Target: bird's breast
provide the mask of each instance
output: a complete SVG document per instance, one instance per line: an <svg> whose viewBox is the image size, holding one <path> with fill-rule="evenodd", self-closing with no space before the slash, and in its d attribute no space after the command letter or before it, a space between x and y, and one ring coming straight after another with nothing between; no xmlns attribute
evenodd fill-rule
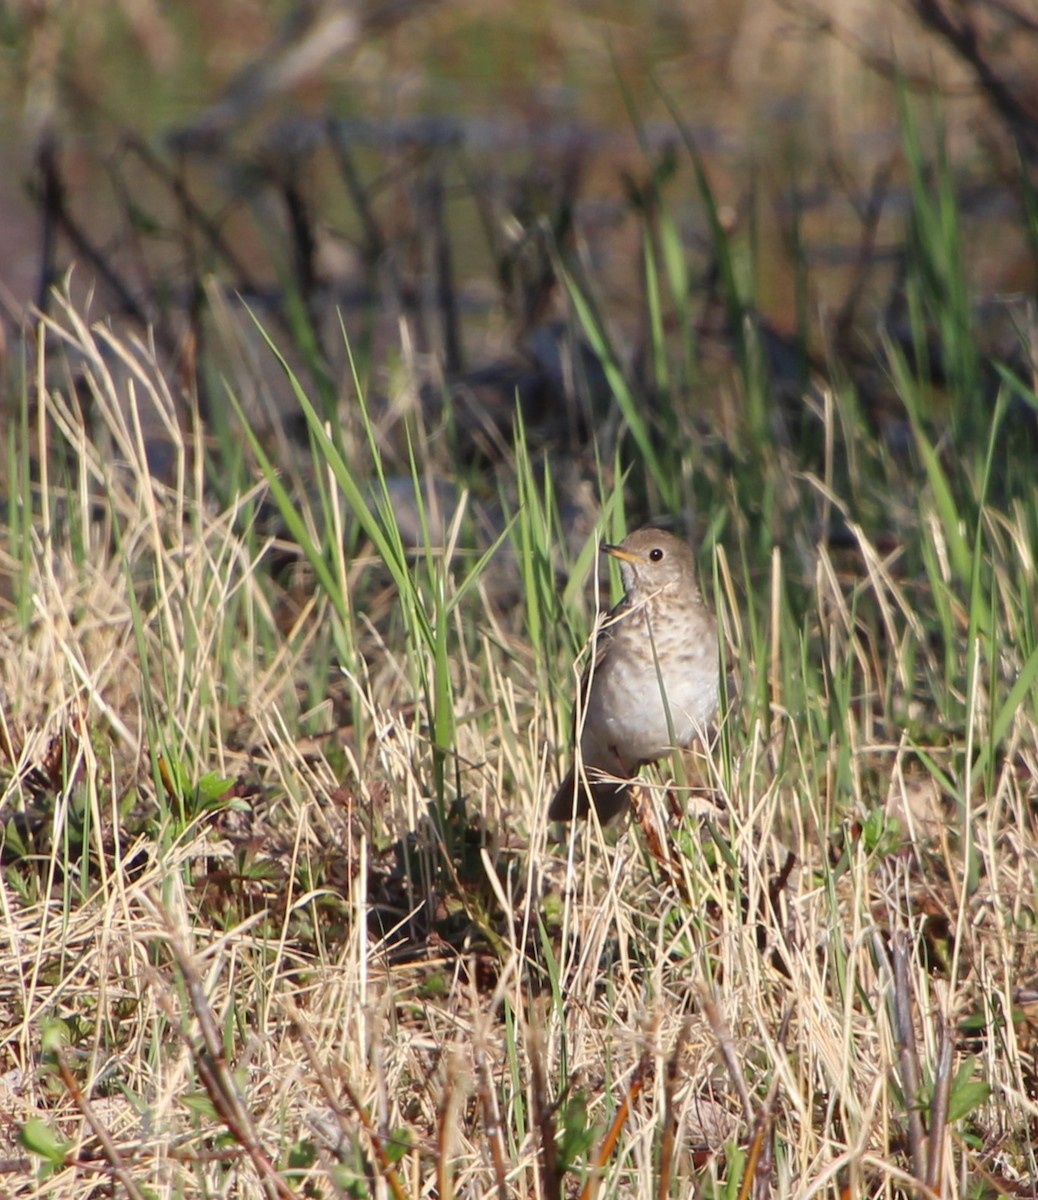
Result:
<svg viewBox="0 0 1038 1200"><path fill-rule="evenodd" d="M684 610L673 607L662 615L649 609L632 611L612 628L608 647L590 683L583 741L586 755L601 757L604 747L612 748L628 768L660 758L676 745L687 746L711 719L717 707L719 684L716 631L713 620L701 605Z"/></svg>

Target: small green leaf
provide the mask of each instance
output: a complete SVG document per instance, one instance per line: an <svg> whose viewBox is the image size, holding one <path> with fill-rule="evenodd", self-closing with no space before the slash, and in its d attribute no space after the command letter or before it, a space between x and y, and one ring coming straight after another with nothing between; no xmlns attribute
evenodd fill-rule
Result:
<svg viewBox="0 0 1038 1200"><path fill-rule="evenodd" d="M401 1127L393 1131L383 1146L387 1160L392 1164L399 1162L404 1156L410 1152L414 1144L413 1138L409 1130L405 1127Z"/></svg>
<svg viewBox="0 0 1038 1200"><path fill-rule="evenodd" d="M234 784L234 780L223 777L215 771L204 774L198 783L198 793L203 802L207 807L216 802L220 802Z"/></svg>
<svg viewBox="0 0 1038 1200"><path fill-rule="evenodd" d="M217 1115L213 1102L206 1092L192 1092L181 1096L182 1103L191 1111L197 1115L215 1120Z"/></svg>
<svg viewBox="0 0 1038 1200"><path fill-rule="evenodd" d="M586 1100L582 1095L576 1094L569 1098L560 1111L562 1132L558 1145L558 1164L564 1171L587 1156L597 1136L596 1126L588 1124Z"/></svg>
<svg viewBox="0 0 1038 1200"><path fill-rule="evenodd" d="M904 843L904 833L900 822L896 817L890 816L881 808L873 808L867 815L862 826L862 839L867 853L883 857L898 851Z"/></svg>
<svg viewBox="0 0 1038 1200"><path fill-rule="evenodd" d="M72 1143L59 1138L43 1120L34 1117L24 1122L19 1134L20 1142L29 1152L42 1158L54 1167L62 1165Z"/></svg>
<svg viewBox="0 0 1038 1200"><path fill-rule="evenodd" d="M61 1020L48 1020L41 1026L41 1049L44 1055L51 1055L66 1048L70 1041L70 1034L68 1024Z"/></svg>
<svg viewBox="0 0 1038 1200"><path fill-rule="evenodd" d="M332 1168L330 1173L332 1181L342 1194L362 1200L369 1195L370 1191L367 1178L356 1171L353 1167L346 1164L338 1164Z"/></svg>
<svg viewBox="0 0 1038 1200"><path fill-rule="evenodd" d="M315 1142L308 1140L299 1141L288 1150L287 1163L289 1169L300 1171L312 1167L317 1160L318 1154Z"/></svg>
<svg viewBox="0 0 1038 1200"><path fill-rule="evenodd" d="M976 1064L975 1056L970 1056L962 1062L952 1083L949 1101L948 1118L949 1122L958 1121L974 1109L985 1103L991 1092L991 1087L986 1081L972 1078Z"/></svg>

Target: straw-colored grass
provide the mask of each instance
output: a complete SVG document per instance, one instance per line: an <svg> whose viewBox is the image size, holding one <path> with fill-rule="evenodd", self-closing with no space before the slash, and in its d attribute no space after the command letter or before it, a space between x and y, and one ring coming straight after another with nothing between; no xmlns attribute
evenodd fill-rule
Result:
<svg viewBox="0 0 1038 1200"><path fill-rule="evenodd" d="M4 868L0 883L0 1188L10 1196L404 1195L572 1195L582 1179L602 1195L929 1195L1006 1194L1034 1177L1035 1078L1029 1034L1036 956L1034 511L1023 501L999 511L983 502L960 536L983 538L979 601L962 589L941 504L879 451L854 487L901 498L907 535L897 552L882 551L828 468L778 487L769 523L799 520L808 560L776 547L758 562L739 485L725 496L732 534L701 557L736 686L716 742L683 758L687 790L667 789L668 767L647 773L641 817L616 832L583 823L555 841L544 810L567 749L573 654L594 620L594 548L569 561L551 487L521 450L502 470L502 507L515 514L498 555L484 561L463 518L444 553L403 554L373 438L323 444L311 414L325 501L290 492L304 548L294 573L272 574L274 474L254 467L221 510L209 482L218 451L172 419L175 407L152 354L88 327L70 307L40 337L39 392L9 428L8 520L0 535L0 773ZM839 552L805 533L817 516L844 510L856 546ZM831 395L818 415L830 455L850 445L844 401ZM171 454L163 481L148 471L144 431L150 422ZM620 489L609 495L611 525L624 522ZM64 363L82 373L77 402ZM762 469L783 476L781 449ZM430 464L415 459L416 495Z"/></svg>

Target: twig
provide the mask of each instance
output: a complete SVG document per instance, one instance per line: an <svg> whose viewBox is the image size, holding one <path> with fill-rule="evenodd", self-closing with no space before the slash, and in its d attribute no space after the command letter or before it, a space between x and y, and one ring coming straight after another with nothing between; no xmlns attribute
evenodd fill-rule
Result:
<svg viewBox="0 0 1038 1200"><path fill-rule="evenodd" d="M328 141L334 158L363 230L362 256L369 269L373 268L388 250L388 242L378 223L364 187L353 161L346 138L338 121L329 117L326 126Z"/></svg>
<svg viewBox="0 0 1038 1200"><path fill-rule="evenodd" d="M81 257L85 259L117 297L124 311L146 328L151 322L150 316L136 299L125 282L110 266L108 258L85 234L73 217L68 207L63 179L59 167L55 145L48 139L41 144L37 157L37 167L42 184L40 197L48 229L44 239L48 277L41 281L40 311L46 311L45 294L51 283L53 244L53 229L60 228Z"/></svg>
<svg viewBox="0 0 1038 1200"><path fill-rule="evenodd" d="M651 1055L646 1051L641 1057L631 1082L606 1136L601 1145L590 1175L580 1195L580 1200L593 1200L601 1175L613 1154L634 1102L642 1090L651 1062Z"/></svg>
<svg viewBox="0 0 1038 1200"><path fill-rule="evenodd" d="M558 1168L556 1137L553 1107L549 1101L544 1066L544 1049L539 1029L528 1026L527 1037L534 1119L540 1137L542 1169L541 1173L543 1193L548 1200L561 1200L561 1180Z"/></svg>
<svg viewBox="0 0 1038 1200"><path fill-rule="evenodd" d="M211 247L231 268L237 279L237 291L248 294L259 293L261 287L251 274L248 268L228 243L220 229L201 208L190 194L186 181L182 174L173 170L155 154L144 140L132 133L124 135L124 144L127 150L136 157L171 191L179 206L186 222L198 228Z"/></svg>
<svg viewBox="0 0 1038 1200"><path fill-rule="evenodd" d="M837 312L833 322L835 344L840 348L847 344L861 302L865 294L865 283L872 268L879 226L893 170L893 157L885 163L880 165L875 172L863 210L858 213L862 228L850 283L846 290L844 299ZM849 197L852 190L847 187Z"/></svg>
<svg viewBox="0 0 1038 1200"><path fill-rule="evenodd" d="M892 953L894 980L894 1026L895 1040L899 1053L903 1095L908 1119L909 1144L915 1178L922 1184L927 1178L925 1136L919 1104L919 1068L912 1016L912 1004L908 970L907 935L902 929L894 934Z"/></svg>
<svg viewBox="0 0 1038 1200"><path fill-rule="evenodd" d="M454 1195L453 1180L449 1170L451 1164L449 1134L449 1123L452 1117L452 1109L456 1086L456 1079L452 1063L448 1060L447 1069L447 1077L442 1090L437 1116L437 1161L436 1165L437 1187L436 1195L441 1200L452 1200Z"/></svg>
<svg viewBox="0 0 1038 1200"><path fill-rule="evenodd" d="M664 1083L664 1125L660 1156L660 1174L657 1189L658 1200L665 1200L671 1193L670 1185L675 1148L676 1121L674 1111L674 1096L680 1069L681 1057L688 1039L690 1028L690 1022L687 1017L682 1025L667 1065Z"/></svg>
<svg viewBox="0 0 1038 1200"><path fill-rule="evenodd" d="M147 974L157 1002L189 1051L202 1083L218 1115L228 1130L247 1153L259 1172L261 1185L269 1197L277 1196L285 1200L296 1200L296 1194L279 1173L261 1146L250 1115L240 1096L224 1056L217 1026L203 988L200 974L178 933L167 923L168 936L173 954L188 991L192 1010L199 1024L204 1048L199 1049L182 1025L169 997L168 982L156 971L149 968Z"/></svg>
<svg viewBox="0 0 1038 1200"><path fill-rule="evenodd" d="M730 1032L712 995L704 987L701 992L701 1002L704 1014L708 1021L727 1069L738 1093L743 1112L743 1116L748 1126L753 1127L754 1113L745 1079L739 1062L736 1056Z"/></svg>
<svg viewBox="0 0 1038 1200"><path fill-rule="evenodd" d="M956 6L963 15L957 24L937 0L913 0L913 7L921 23L948 43L961 59L971 67L978 82L993 106L1012 131L1023 153L1033 164L1038 158L1038 135L1035 131L1038 120L1038 114L1025 106L1014 91L997 75L982 53L975 28L968 16L964 4Z"/></svg>
<svg viewBox="0 0 1038 1200"><path fill-rule="evenodd" d="M507 1200L508 1195L503 1134L496 1098L493 1088L490 1070L481 1037L476 1035L473 1053L478 1076L478 1095L483 1109L486 1134L490 1146L497 1190L500 1200Z"/></svg>
<svg viewBox="0 0 1038 1200"><path fill-rule="evenodd" d="M126 1190L132 1200L145 1200L145 1196L131 1175L119 1150L104 1124L94 1111L92 1105L80 1088L61 1050L56 1048L54 1054L59 1074L74 1102L100 1143L116 1177Z"/></svg>
<svg viewBox="0 0 1038 1200"><path fill-rule="evenodd" d="M447 232L444 195L443 167L436 156L430 169L430 176L424 190L425 208L432 226L433 256L433 274L435 282L437 306L440 312L444 350L444 370L448 376L459 374L463 366L456 291L454 284L450 242Z"/></svg>
<svg viewBox="0 0 1038 1200"><path fill-rule="evenodd" d="M752 1196L768 1196L771 1191L771 1178L774 1166L774 1103L778 1087L779 1077L777 1071L773 1077L767 1096L756 1120L752 1138L749 1145L738 1200L748 1200Z"/></svg>
<svg viewBox="0 0 1038 1200"><path fill-rule="evenodd" d="M950 98L975 95L976 88L971 85L940 86L930 77L906 71L892 58L872 50L866 41L841 22L835 19L823 8L806 0L779 0L780 6L810 22L812 32L829 36L856 55L859 61L883 79L893 82L899 81L913 91Z"/></svg>
<svg viewBox="0 0 1038 1200"><path fill-rule="evenodd" d="M293 261L294 261L298 288L308 314L313 324L312 303L317 280L316 263L316 239L313 222L301 189L296 179L287 171L278 181L288 220Z"/></svg>

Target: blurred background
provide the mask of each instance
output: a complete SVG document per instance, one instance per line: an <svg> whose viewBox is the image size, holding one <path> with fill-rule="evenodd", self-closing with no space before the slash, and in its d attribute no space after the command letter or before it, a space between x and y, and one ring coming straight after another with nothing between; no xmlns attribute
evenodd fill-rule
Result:
<svg viewBox="0 0 1038 1200"><path fill-rule="evenodd" d="M205 285L282 306L290 289L314 317L328 303L343 307L352 336L387 370L404 320L428 371L458 371L516 350L558 307L550 254L574 254L595 276L597 295L636 352L644 316L641 215L664 195L690 256L692 284L710 290L717 252L687 143L694 139L725 231L767 329L800 339L890 317L911 213L901 115L905 103L926 100L928 130L939 125L961 206L968 274L978 298L1033 293L1034 257L1023 212L1038 150L1038 14L1023 0L849 0L817 6L809 0L590 5L309 2L88 0L72 5L34 1L0 5L0 230L0 294L8 344L73 264L72 293L96 317L156 327L159 344L182 361Z"/></svg>

